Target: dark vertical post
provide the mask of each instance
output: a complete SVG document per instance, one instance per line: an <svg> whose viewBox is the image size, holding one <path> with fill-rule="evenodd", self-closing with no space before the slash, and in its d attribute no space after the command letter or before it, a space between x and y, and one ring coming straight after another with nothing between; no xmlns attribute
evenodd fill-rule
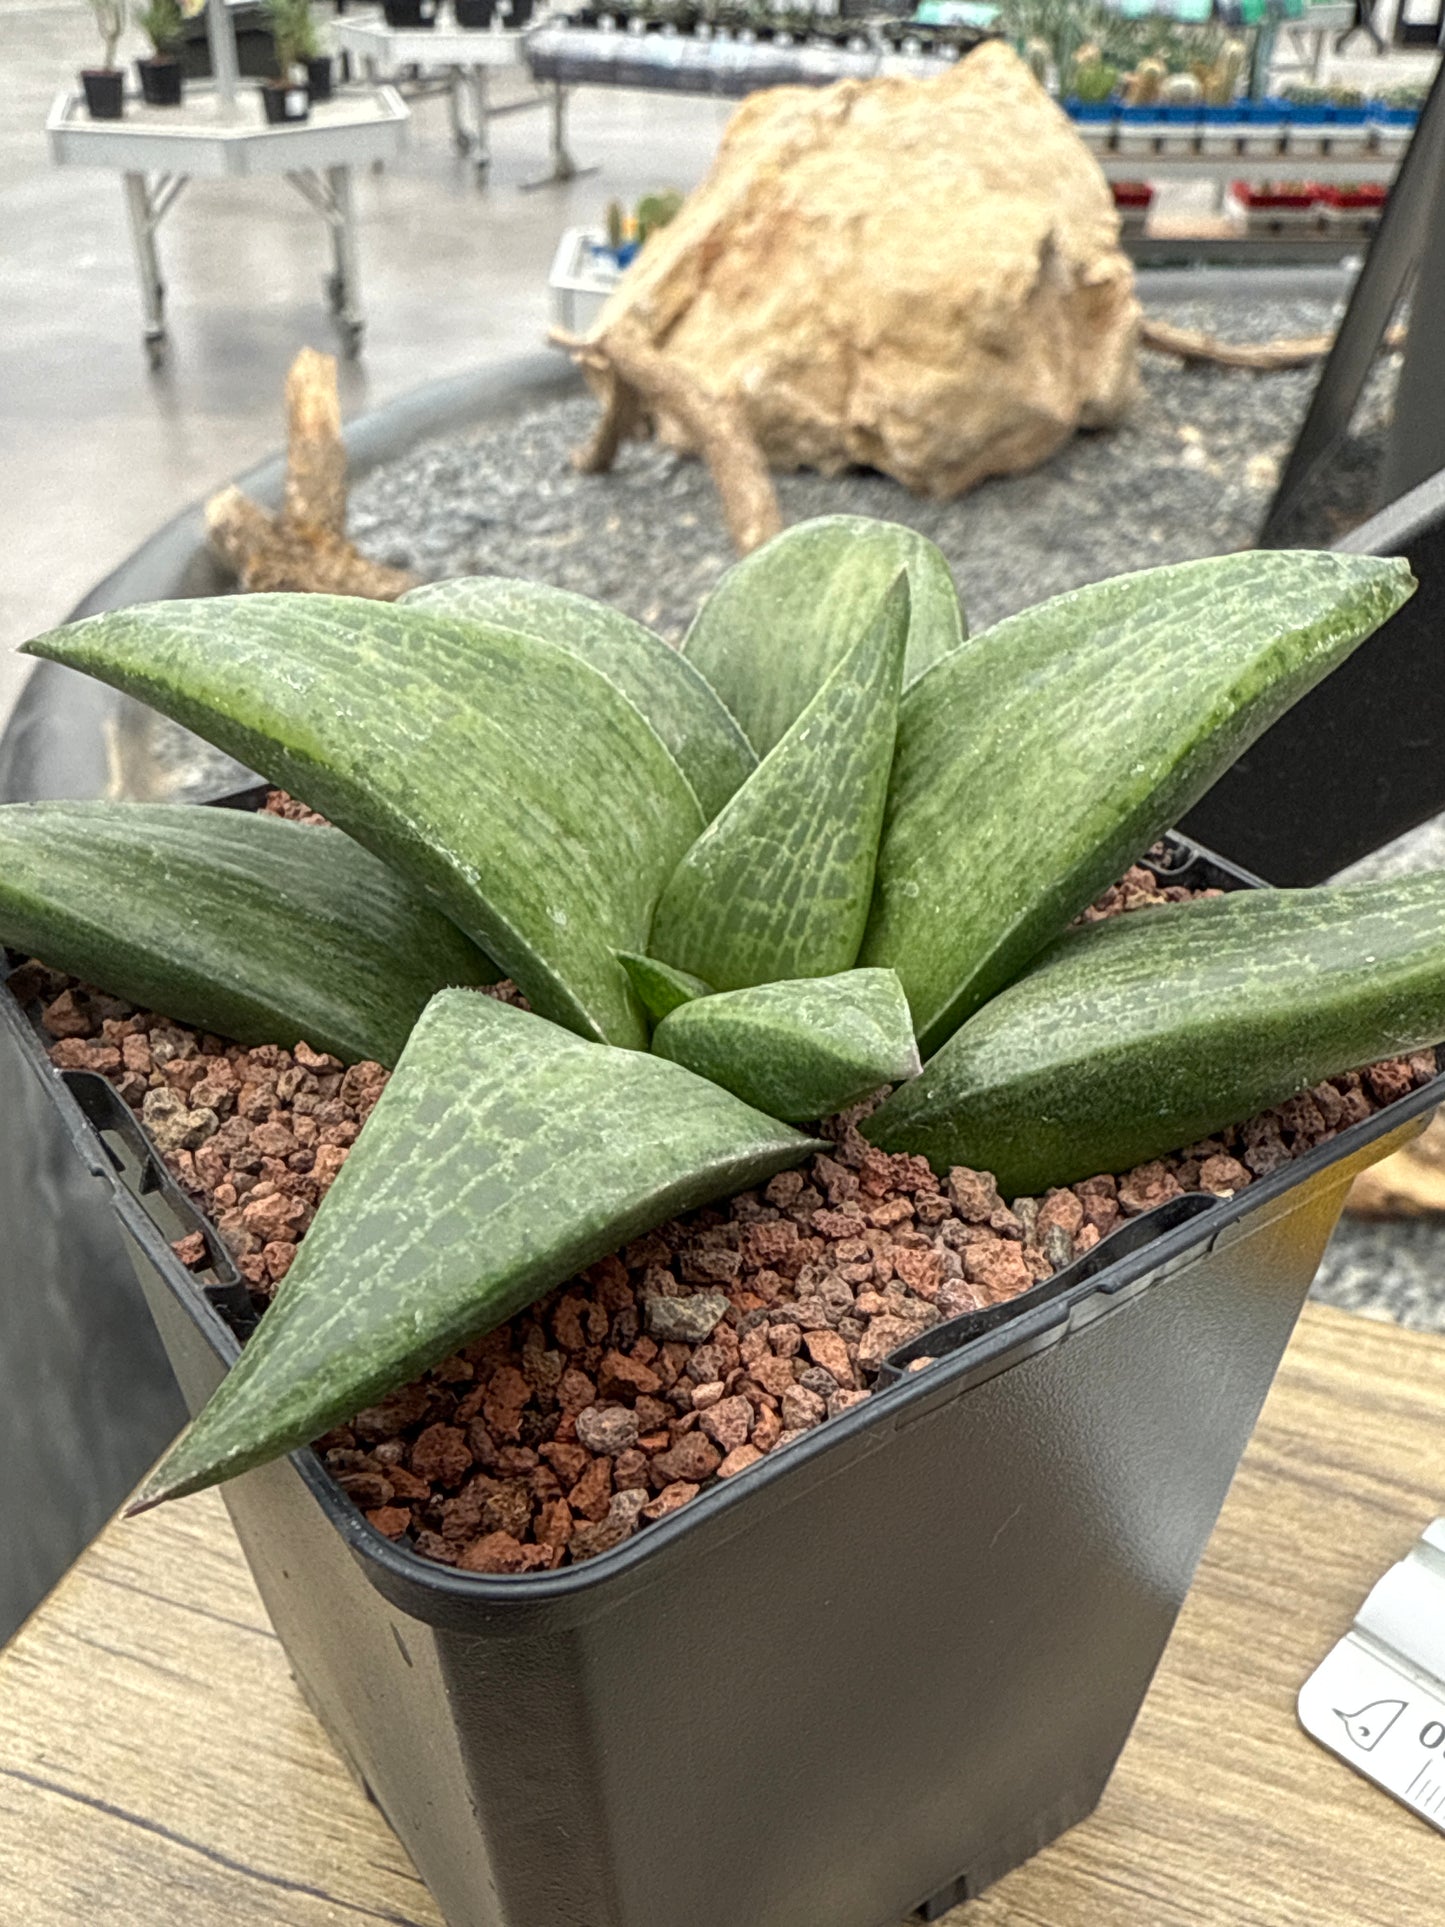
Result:
<svg viewBox="0 0 1445 1927"><path fill-rule="evenodd" d="M1260 547L1288 546L1287 530L1311 476L1344 436L1395 309L1419 269L1412 327L1386 460L1387 501L1445 465L1445 388L1437 343L1445 299L1445 64L1436 76L1307 412L1259 537Z"/></svg>

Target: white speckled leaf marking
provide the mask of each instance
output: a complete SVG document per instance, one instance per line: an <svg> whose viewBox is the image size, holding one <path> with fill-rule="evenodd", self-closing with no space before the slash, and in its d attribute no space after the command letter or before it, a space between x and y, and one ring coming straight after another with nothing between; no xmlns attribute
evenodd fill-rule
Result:
<svg viewBox="0 0 1445 1927"><path fill-rule="evenodd" d="M584 1266L677 1213L765 1180L823 1147L676 1065L650 1055L598 1046L478 993L448 991L433 999L252 1340L217 1392L148 1483L143 1503L199 1489L303 1445L467 1341L495 1327Z"/></svg>
<svg viewBox="0 0 1445 1927"><path fill-rule="evenodd" d="M1194 1141L1346 1070L1445 1040L1445 873L1354 886L1251 892L1134 912L1063 936L1032 968L955 1033L914 1082L899 1089L862 1127L883 1148L925 1154L939 1171L960 1163L994 1172L1007 1195L1032 1193L1102 1171L1119 1171Z"/></svg>
<svg viewBox="0 0 1445 1927"><path fill-rule="evenodd" d="M645 1019L615 952L643 948L657 891L702 827L701 812L688 782L653 729L613 684L566 649L515 632L376 601L316 595L255 595L150 605L95 617L31 643L30 652L85 671L146 701L288 788L429 893L523 988L536 1009L583 1034L643 1049Z"/></svg>
<svg viewBox="0 0 1445 1927"><path fill-rule="evenodd" d="M234 810L187 806L58 802L0 806L0 941L117 996L248 1044L305 1042L349 1060L367 1058L393 1065L428 999L441 987L494 982L499 972L446 917L343 833Z"/></svg>
<svg viewBox="0 0 1445 1927"><path fill-rule="evenodd" d="M894 742L908 618L908 581L901 574L879 599L870 619L797 720L685 856L663 889L652 924L651 954L721 990L846 970L853 964L866 925Z"/></svg>
<svg viewBox="0 0 1445 1927"><path fill-rule="evenodd" d="M828 1116L885 1085L916 1075L920 1065L907 1004L895 972L874 969L726 992L680 1005L657 1026L653 1049L713 1081L762 1111L796 1122Z"/></svg>
<svg viewBox="0 0 1445 1927"><path fill-rule="evenodd" d="M1311 552L1254 552L1149 570L1064 594L996 625L919 678L903 698L873 911L858 962L896 967L904 983L925 1057L1176 821L1271 723L1328 673L1407 599L1415 584L1405 561Z"/></svg>

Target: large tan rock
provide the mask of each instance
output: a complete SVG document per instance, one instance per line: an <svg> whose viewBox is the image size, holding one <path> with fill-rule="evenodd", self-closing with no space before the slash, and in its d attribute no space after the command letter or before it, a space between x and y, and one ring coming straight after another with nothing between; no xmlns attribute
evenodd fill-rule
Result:
<svg viewBox="0 0 1445 1927"><path fill-rule="evenodd" d="M1045 459L1078 428L1105 425L1123 410L1135 392L1138 309L1107 182L1069 123L1009 48L989 43L934 81L897 78L770 91L748 99L730 121L713 169L670 226L654 236L597 321L598 337L624 317L698 383L740 401L770 463L779 468L872 465L922 494L954 496L988 476L1025 469ZM676 445L688 445L680 425L662 416L658 430Z"/></svg>

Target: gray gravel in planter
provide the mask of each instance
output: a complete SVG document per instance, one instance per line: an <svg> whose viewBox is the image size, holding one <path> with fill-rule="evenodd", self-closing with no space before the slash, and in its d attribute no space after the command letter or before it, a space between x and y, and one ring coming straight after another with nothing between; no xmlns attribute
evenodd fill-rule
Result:
<svg viewBox="0 0 1445 1927"><path fill-rule="evenodd" d="M955 570L973 626L981 626L1056 592L1130 569L1250 546L1314 384L1316 368L1270 374L1182 365L1151 354L1142 357L1144 393L1128 419L1113 431L1079 436L1048 464L1027 475L993 481L953 503L923 502L876 473L784 476L778 485L786 520L847 511L907 522L940 543ZM542 406L515 423L429 444L369 474L352 498L351 533L363 551L428 577L490 572L538 577L616 604L674 638L681 634L704 594L733 557L703 465L650 444L629 444L611 477L579 476L568 459L597 419L594 401L582 396ZM1385 361L1368 387L1353 440L1333 467L1309 539L1325 544L1369 511L1394 363ZM1316 333L1335 325L1337 306L1318 295L1285 302L1150 302L1151 313L1238 340Z"/></svg>

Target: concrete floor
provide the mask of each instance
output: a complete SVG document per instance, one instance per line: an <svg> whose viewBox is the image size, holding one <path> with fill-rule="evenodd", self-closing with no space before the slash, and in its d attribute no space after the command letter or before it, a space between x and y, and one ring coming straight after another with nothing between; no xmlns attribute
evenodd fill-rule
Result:
<svg viewBox="0 0 1445 1927"><path fill-rule="evenodd" d="M281 182L193 184L160 235L173 345L166 370L151 374L141 347L139 301L117 175L50 166L42 125L55 90L95 53L86 0L0 0L0 488L7 541L0 573L0 725L27 671L14 647L64 615L83 592L169 516L278 445L283 374L300 345L333 345L320 288L328 244L321 224ZM415 102L411 148L399 165L357 178L363 285L369 322L362 360L343 366L343 408L352 415L428 379L537 346L546 323L545 273L563 227L597 215L606 201L665 185L692 186L706 168L730 109L701 100L593 89L573 96L572 148L602 172L580 182L522 195L517 184L541 171L547 143L543 111L502 116L494 127L494 164L484 184L453 148L441 99ZM1421 58L1358 56L1330 64L1341 77L1377 85L1421 69Z"/></svg>
<svg viewBox="0 0 1445 1927"><path fill-rule="evenodd" d="M0 0L0 497L5 503L5 550L0 565L0 724L27 672L13 648L64 615L84 591L169 516L279 445L283 373L301 345L335 346L320 286L329 248L323 224L281 182L193 183L160 232L173 349L165 371L152 375L142 352L139 303L118 175L50 166L42 125L56 89L93 56L93 30L85 0ZM493 127L494 163L484 183L452 147L444 100L414 102L411 147L401 163L382 174L360 172L356 185L367 334L361 361L342 365L343 409L352 416L426 380L539 346L547 322L545 275L563 227L597 217L606 201L665 185L692 186L707 167L729 110L704 101L597 90L574 96L570 121L573 152L602 171L577 183L521 194L517 184L545 170L548 119L543 109L499 116Z"/></svg>

